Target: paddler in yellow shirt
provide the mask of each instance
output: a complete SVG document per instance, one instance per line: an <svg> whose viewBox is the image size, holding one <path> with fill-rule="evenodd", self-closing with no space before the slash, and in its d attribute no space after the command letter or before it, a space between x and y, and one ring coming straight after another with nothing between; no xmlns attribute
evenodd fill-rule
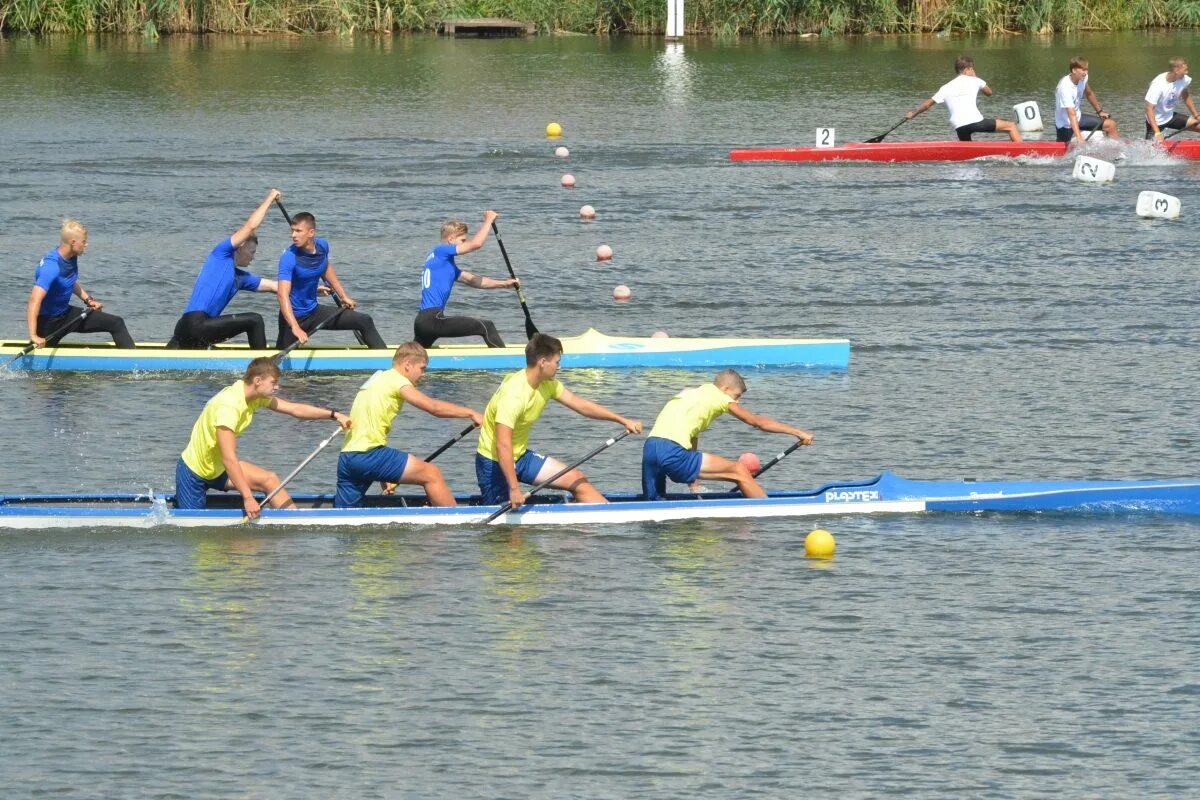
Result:
<svg viewBox="0 0 1200 800"><path fill-rule="evenodd" d="M250 362L243 377L211 398L193 426L190 439L177 464L174 504L177 509L205 509L208 489L219 491L236 490L241 494L246 516L252 519L259 517L260 507L253 491L272 492L280 483L275 473L247 461L239 460L236 440L250 424L256 411L264 407L303 420L335 419L345 430L351 426L350 418L336 411L274 397L282 371L272 357L259 357ZM273 508L292 508L294 504L286 491L281 489L270 499Z"/></svg>
<svg viewBox="0 0 1200 800"><path fill-rule="evenodd" d="M486 407L476 452L476 472L484 504L497 505L511 502L517 508L526 500L519 483L534 484L547 480L567 466L554 459L528 449L529 433L534 423L540 416L549 400L555 400L582 416L618 423L631 433L641 433L642 422L626 418L597 403L579 397L563 386L556 378L563 349L561 342L555 337L538 333L529 340L525 350L527 366L507 376ZM570 491L578 503L605 503L607 499L595 489L581 470L573 469L553 482L551 487Z"/></svg>
<svg viewBox="0 0 1200 800"><path fill-rule="evenodd" d="M678 483L693 485L701 478L734 482L747 498L759 498L767 496L747 467L739 462L699 450L698 437L718 417L727 412L743 422L766 432L793 435L804 445L812 444L812 433L745 410L738 402L746 391L745 380L735 370L727 369L717 374L713 382L697 387L683 390L668 401L659 414L644 444L642 466L642 480L644 500L658 500L665 494L667 477Z"/></svg>
<svg viewBox="0 0 1200 800"><path fill-rule="evenodd" d="M445 418L469 418L478 427L483 421L482 414L470 408L431 398L416 388L428 367L428 353L419 343L409 342L397 347L390 369L378 371L368 379L356 395L350 414L353 426L339 455L335 507L350 508L361 506L365 494L372 482L380 481L384 492L390 494L398 483L422 485L430 506L455 506L456 502L439 468L410 454L387 446L392 421L406 402L434 416Z"/></svg>

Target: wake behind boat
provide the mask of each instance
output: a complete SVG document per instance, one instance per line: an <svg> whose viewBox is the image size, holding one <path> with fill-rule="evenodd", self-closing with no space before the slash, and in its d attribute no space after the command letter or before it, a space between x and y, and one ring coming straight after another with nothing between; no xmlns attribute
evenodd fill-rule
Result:
<svg viewBox="0 0 1200 800"><path fill-rule="evenodd" d="M610 336L591 329L576 337L563 337L563 368L639 368L798 367L822 370L844 370L849 366L850 344L847 339L798 339L666 338ZM240 344L222 344L206 350L169 349L162 343L140 344L133 348L118 348L109 343L66 342L20 355L27 341L0 341L0 362L18 355L9 368L30 371L242 371L253 357L275 355L276 350L252 350ZM388 368L395 349L378 350L337 346L316 346L291 350L280 363L288 371L364 372ZM478 345L450 345L429 347L429 370L510 370L525 366L525 350L523 345L494 348Z"/></svg>
<svg viewBox="0 0 1200 800"><path fill-rule="evenodd" d="M1057 158L1066 156L1075 145L1053 141L946 141L868 142L851 142L832 147L789 147L734 149L729 152L732 161L778 161L801 162L854 161L877 162L925 162L964 161L983 158L1015 158L1026 157ZM1181 140L1153 146L1160 154L1191 160L1200 158L1200 140Z"/></svg>
<svg viewBox="0 0 1200 800"><path fill-rule="evenodd" d="M1200 515L1200 480L1062 481L937 481L911 480L886 472L869 480L829 483L810 491L776 491L761 499L747 499L736 493L672 494L662 500L646 501L633 494L608 494L609 504L569 504L560 496L537 496L519 510L499 515L495 524L528 525L570 525L651 522L713 518L825 517L857 514L947 512ZM0 496L0 527L18 529L86 527L226 527L246 524L238 495L211 495L209 509L177 511L170 506L174 495L88 494ZM458 507L428 507L422 496L370 496L366 508L334 509L332 495L299 495L296 510L265 509L254 525L286 526L431 525L482 525L500 506L479 504L479 497L458 497Z"/></svg>

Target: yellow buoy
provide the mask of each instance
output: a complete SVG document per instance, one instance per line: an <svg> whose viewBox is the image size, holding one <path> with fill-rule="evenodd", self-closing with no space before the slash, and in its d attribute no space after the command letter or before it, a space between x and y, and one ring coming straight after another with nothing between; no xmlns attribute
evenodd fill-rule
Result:
<svg viewBox="0 0 1200 800"><path fill-rule="evenodd" d="M806 536L805 543L805 552L808 557L819 558L829 558L833 556L836 545L835 540L831 533L823 529L815 529Z"/></svg>
<svg viewBox="0 0 1200 800"><path fill-rule="evenodd" d="M546 127L546 135L549 137L559 137L562 133L562 126L556 122L551 122Z"/></svg>

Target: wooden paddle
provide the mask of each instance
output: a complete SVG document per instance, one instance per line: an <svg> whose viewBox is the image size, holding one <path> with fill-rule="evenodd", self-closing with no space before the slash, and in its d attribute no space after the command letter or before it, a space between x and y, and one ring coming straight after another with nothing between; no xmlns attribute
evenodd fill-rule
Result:
<svg viewBox="0 0 1200 800"><path fill-rule="evenodd" d="M907 122L908 122L910 118L906 116L892 127L883 133L875 137L868 139L863 143L879 143L883 141L885 137Z"/></svg>
<svg viewBox="0 0 1200 800"><path fill-rule="evenodd" d="M90 306L85 306L82 314L62 326L44 338L48 342L61 336L68 332L87 317L94 309ZM22 357L27 355L37 348L32 341L17 354L13 356L0 365L0 369L7 368L7 366Z"/></svg>
<svg viewBox="0 0 1200 800"><path fill-rule="evenodd" d="M343 428L339 427L319 444L315 450L310 454L290 473L281 481L279 485L270 491L260 502L261 507L266 508L269 501L285 487L305 467L324 449L331 443L336 436L344 432ZM249 517L244 517L243 522L248 521Z"/></svg>
<svg viewBox="0 0 1200 800"><path fill-rule="evenodd" d="M331 284L327 281L323 281L326 286L330 287L330 295L335 305L340 309L345 309L344 303L340 296L332 290ZM275 203L284 217L289 227L291 227L293 223L292 219L278 198L276 198ZM366 345L365 339L360 331L355 328L354 335L360 345ZM315 327L312 331L308 332L311 335L325 325L322 324ZM337 318L331 317L327 322Z"/></svg>
<svg viewBox="0 0 1200 800"><path fill-rule="evenodd" d="M520 284L515 287L525 318L525 330L528 338L531 338L539 332L537 327L533 323L526 299ZM493 220L491 227L494 235L499 245L510 276L515 280L517 279L496 223Z"/></svg>
<svg viewBox="0 0 1200 800"><path fill-rule="evenodd" d="M550 478L534 486L526 495L526 500L539 491L545 488L564 475L580 466L606 449L628 436L630 433L627 429L617 436L610 438L583 457L558 472ZM513 505L510 501L501 506L498 510L483 520L483 524L489 524L498 517L513 509Z"/></svg>

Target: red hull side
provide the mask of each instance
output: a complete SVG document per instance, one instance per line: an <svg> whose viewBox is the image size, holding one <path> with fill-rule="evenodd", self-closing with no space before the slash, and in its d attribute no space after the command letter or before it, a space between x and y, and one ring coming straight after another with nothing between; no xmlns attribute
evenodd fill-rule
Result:
<svg viewBox="0 0 1200 800"><path fill-rule="evenodd" d="M924 141L869 144L865 143L852 143L830 148L803 147L791 148L734 149L730 151L730 159L736 161L754 161L759 160L809 162L833 161L910 162L961 161L984 157L1017 157L1021 156L1058 157L1067 154L1067 144L1050 141L1028 141L1017 143L1006 141ZM1164 146L1174 157L1200 159L1200 140L1195 139L1169 143Z"/></svg>

